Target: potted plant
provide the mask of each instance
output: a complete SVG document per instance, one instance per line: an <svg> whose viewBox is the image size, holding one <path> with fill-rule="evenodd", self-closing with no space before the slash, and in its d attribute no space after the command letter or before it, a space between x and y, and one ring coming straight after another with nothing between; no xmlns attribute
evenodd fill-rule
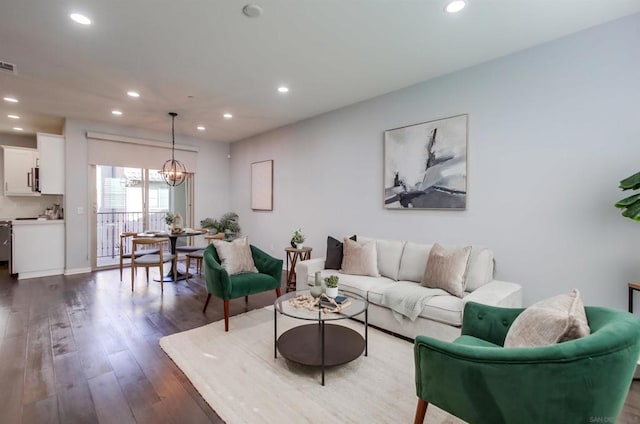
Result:
<svg viewBox="0 0 640 424"><path fill-rule="evenodd" d="M640 192L618 201L614 206L623 210L622 215L635 221L640 221ZM620 181L619 187L624 191L629 190L636 190L640 189L640 172L639 172L631 176Z"/></svg>
<svg viewBox="0 0 640 424"><path fill-rule="evenodd" d="M293 247L295 247L299 249L303 248L303 244L305 240L305 237L301 230L301 228L299 228L294 231L291 241L292 248Z"/></svg>
<svg viewBox="0 0 640 424"><path fill-rule="evenodd" d="M338 294L338 287L339 277L335 275L330 275L332 276L327 277L324 279L326 287L326 292L325 290L326 295L332 298L335 298Z"/></svg>
<svg viewBox="0 0 640 424"><path fill-rule="evenodd" d="M240 235L241 231L238 221L238 214L234 212L227 212L218 220L210 218L206 218L200 221L201 227L214 230L218 233L223 233L225 236L225 240L231 241Z"/></svg>
<svg viewBox="0 0 640 424"><path fill-rule="evenodd" d="M171 233L180 232L182 229L182 217L180 213L173 214L173 213L168 212L165 216L165 223L169 226L169 230Z"/></svg>

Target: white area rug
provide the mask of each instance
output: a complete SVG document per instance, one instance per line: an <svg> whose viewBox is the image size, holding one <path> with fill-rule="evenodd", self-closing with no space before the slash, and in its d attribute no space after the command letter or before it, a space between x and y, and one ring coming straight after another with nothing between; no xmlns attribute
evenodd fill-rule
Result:
<svg viewBox="0 0 640 424"><path fill-rule="evenodd" d="M242 423L413 423L417 399L415 394L413 344L374 329L369 328L369 357L362 356L348 364L327 369L324 388L320 383L320 370L289 362L280 355L274 359L274 344L273 307L268 307L230 318L230 332L224 333L224 322L220 321L195 329L161 338L159 344L185 374L211 407L229 424ZM425 422L431 424L456 424L460 421L430 404ZM278 322L278 335L290 327L308 323L279 315ZM362 333L364 327L360 323L345 320L339 322Z"/></svg>

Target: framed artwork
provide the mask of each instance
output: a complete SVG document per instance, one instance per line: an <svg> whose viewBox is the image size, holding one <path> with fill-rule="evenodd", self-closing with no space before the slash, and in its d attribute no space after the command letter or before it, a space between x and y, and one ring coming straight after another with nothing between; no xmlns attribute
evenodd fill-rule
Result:
<svg viewBox="0 0 640 424"><path fill-rule="evenodd" d="M467 182L467 136L468 114L451 117L384 131L384 208L389 209L427 209L464 210L466 206Z"/></svg>
<svg viewBox="0 0 640 424"><path fill-rule="evenodd" d="M273 160L267 160L265 161L255 162L251 164L251 209L257 211L273 211Z"/></svg>

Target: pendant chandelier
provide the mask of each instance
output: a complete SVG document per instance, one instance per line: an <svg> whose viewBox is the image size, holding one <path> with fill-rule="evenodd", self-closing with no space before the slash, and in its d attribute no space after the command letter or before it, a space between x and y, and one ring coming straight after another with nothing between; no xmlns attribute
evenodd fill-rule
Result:
<svg viewBox="0 0 640 424"><path fill-rule="evenodd" d="M160 173L164 181L171 186L179 186L185 181L187 173L185 166L182 163L175 159L175 132L174 123L177 113L173 112L169 112L169 114L172 118L172 155L171 159L165 162Z"/></svg>

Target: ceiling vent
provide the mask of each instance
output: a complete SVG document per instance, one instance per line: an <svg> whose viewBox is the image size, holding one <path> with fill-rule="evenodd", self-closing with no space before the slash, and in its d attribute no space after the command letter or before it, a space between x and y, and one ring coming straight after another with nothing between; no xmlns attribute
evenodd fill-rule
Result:
<svg viewBox="0 0 640 424"><path fill-rule="evenodd" d="M8 62L0 61L0 72L10 73L15 75L17 74L17 70L16 65L13 64Z"/></svg>

